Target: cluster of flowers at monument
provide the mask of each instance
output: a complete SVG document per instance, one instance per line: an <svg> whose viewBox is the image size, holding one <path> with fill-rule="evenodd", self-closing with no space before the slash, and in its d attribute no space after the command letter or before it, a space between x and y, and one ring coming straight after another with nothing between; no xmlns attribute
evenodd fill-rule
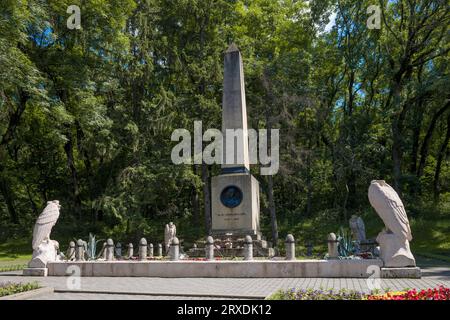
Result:
<svg viewBox="0 0 450 320"><path fill-rule="evenodd" d="M395 292L388 292L384 294L376 295L369 295L366 300L450 300L450 288L447 288L441 285L441 286L431 289L423 289L419 291L413 289L405 291Z"/></svg>
<svg viewBox="0 0 450 320"><path fill-rule="evenodd" d="M336 291L332 289L327 290L319 289L303 289L297 290L293 288L289 290L281 290L272 295L269 299L272 300L450 300L450 289L441 285L436 288L418 290L414 289L402 291L390 291L382 293L373 292L369 294L353 290L343 289Z"/></svg>
<svg viewBox="0 0 450 320"><path fill-rule="evenodd" d="M365 296L365 294L361 292L353 290L343 289L336 291L332 289L327 290L321 289L303 289L297 290L293 288L285 291L281 290L276 293L269 298L271 300L362 300Z"/></svg>
<svg viewBox="0 0 450 320"><path fill-rule="evenodd" d="M195 257L191 257L193 258L188 258L184 260L195 261L207 261L209 260L205 258ZM221 257L215 257L214 260L222 260Z"/></svg>

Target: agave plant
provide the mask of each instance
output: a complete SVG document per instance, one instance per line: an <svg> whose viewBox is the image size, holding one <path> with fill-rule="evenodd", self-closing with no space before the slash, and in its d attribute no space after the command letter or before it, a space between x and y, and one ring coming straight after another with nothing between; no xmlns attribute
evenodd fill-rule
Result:
<svg viewBox="0 0 450 320"><path fill-rule="evenodd" d="M338 245L338 249L339 255L343 257L347 257L351 256L354 252L355 249L353 241L351 232L348 230L342 227L341 226L337 237Z"/></svg>
<svg viewBox="0 0 450 320"><path fill-rule="evenodd" d="M86 253L88 257L88 260L95 260L98 258L96 254L97 249L97 245L98 243L104 241L102 240L96 240L96 236L91 233L89 233L89 239L87 245Z"/></svg>

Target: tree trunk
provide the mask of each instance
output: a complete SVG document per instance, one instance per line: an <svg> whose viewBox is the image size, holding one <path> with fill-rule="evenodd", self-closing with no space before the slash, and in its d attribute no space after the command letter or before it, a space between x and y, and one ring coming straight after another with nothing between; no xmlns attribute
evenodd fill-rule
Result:
<svg viewBox="0 0 450 320"><path fill-rule="evenodd" d="M434 177L433 186L434 200L437 202L439 199L440 190L439 181L442 163L444 158L445 157L449 142L450 138L450 114L447 118L447 131L446 136L440 148L437 161Z"/></svg>
<svg viewBox="0 0 450 320"><path fill-rule="evenodd" d="M2 177L0 172L0 192L2 195L6 203L9 215L10 215L11 222L14 224L19 224L19 219L17 211L15 210L13 198L11 190L9 185L7 181Z"/></svg>
<svg viewBox="0 0 450 320"><path fill-rule="evenodd" d="M94 200L96 196L96 191L93 172L92 165L89 155L86 149L83 145L83 141L85 137L85 135L82 129L80 122L77 120L75 123L76 127L77 137L77 149L80 155L82 156L83 162L85 166L87 179L89 183L89 190L88 194L91 204ZM94 225L96 224L97 220L97 210L91 205L91 218Z"/></svg>
<svg viewBox="0 0 450 320"><path fill-rule="evenodd" d="M208 169L207 164L203 162L201 166L202 179L203 183L204 208L205 220L205 227L207 235L211 235L211 201L210 182Z"/></svg>
<svg viewBox="0 0 450 320"><path fill-rule="evenodd" d="M393 171L394 183L393 187L401 197L401 179L402 175L401 166L402 155L401 144L401 134L397 118L393 119L392 128L393 142L392 149Z"/></svg>
<svg viewBox="0 0 450 320"><path fill-rule="evenodd" d="M24 182L23 183L25 186L29 200L30 201L31 207L35 216L38 216L38 210L37 206L32 197L29 186Z"/></svg>
<svg viewBox="0 0 450 320"><path fill-rule="evenodd" d="M271 221L272 239L273 243L273 247L275 250L275 254L278 255L278 246L277 248L278 240L278 229L276 215L276 211L273 193L273 176L269 174L268 179L268 193L269 209Z"/></svg>
<svg viewBox="0 0 450 320"><path fill-rule="evenodd" d="M265 88L267 93L268 103L266 106L265 114L267 130L267 142L268 140L267 149L268 147L267 154L271 154L271 146L270 142L271 140L271 136L272 122L270 118L270 107L275 105L275 98L271 87L270 78L265 69L262 80L263 87ZM275 251L275 255L278 255L278 246L277 248L278 240L278 230L276 214L276 209L273 194L273 179L272 175L268 175L268 193L269 209L271 221L272 239L273 243L273 247Z"/></svg>
<svg viewBox="0 0 450 320"><path fill-rule="evenodd" d="M420 134L422 125L423 117L423 113L422 109L423 103L423 99L420 99L416 108L415 112L413 128L412 127L413 133L413 139L411 153L411 160L410 173L412 174L416 174L417 170L417 165L419 146Z"/></svg>
<svg viewBox="0 0 450 320"><path fill-rule="evenodd" d="M428 155L429 147L430 142L437 122L444 112L448 109L450 109L450 102L447 102L444 106L435 113L431 121L426 134L422 143L422 145L420 155L421 156L419 166L417 172L417 177L421 177L426 163L426 159Z"/></svg>
<svg viewBox="0 0 450 320"><path fill-rule="evenodd" d="M1 137L0 144L0 191L6 203L11 222L15 224L19 224L19 217L17 212L14 206L13 194L7 180L3 177L4 171L2 164L5 160L4 159L7 152L6 150L8 143L12 141L14 137L15 132L20 123L23 114L26 108L26 104L29 98L29 94L21 89L19 89L19 101L17 107L11 115L10 113L8 124L4 133Z"/></svg>
<svg viewBox="0 0 450 320"><path fill-rule="evenodd" d="M311 166L311 149L309 149L308 153L306 156L306 163L307 169L306 167L307 172L306 181L306 188L307 192L306 197L307 195L306 208L306 216L310 218L312 211L312 187Z"/></svg>
<svg viewBox="0 0 450 320"><path fill-rule="evenodd" d="M199 195L196 187L194 185L192 188L192 198L193 216L194 224L195 226L199 226L200 222L200 212ZM197 165L193 165L193 170L195 175L197 175Z"/></svg>
<svg viewBox="0 0 450 320"><path fill-rule="evenodd" d="M81 221L81 200L79 194L78 179L78 175L75 166L74 158L73 153L73 145L72 138L70 134L67 135L68 140L64 146L65 154L66 152L68 168L71 174L72 186L72 192L74 204L74 213L77 218Z"/></svg>

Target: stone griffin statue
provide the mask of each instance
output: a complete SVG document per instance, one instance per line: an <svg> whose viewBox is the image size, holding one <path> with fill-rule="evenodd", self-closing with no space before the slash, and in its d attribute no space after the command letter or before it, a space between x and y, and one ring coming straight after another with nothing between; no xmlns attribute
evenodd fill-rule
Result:
<svg viewBox="0 0 450 320"><path fill-rule="evenodd" d="M352 216L349 221L349 225L354 239L360 242L366 240L366 235L364 222L363 222L362 218L356 215L352 215Z"/></svg>
<svg viewBox="0 0 450 320"><path fill-rule="evenodd" d="M172 241L172 240L176 235L176 226L172 223L174 222L169 222L169 224L166 224L165 229L164 239L165 241L165 251L167 255L169 252L170 245Z"/></svg>
<svg viewBox="0 0 450 320"><path fill-rule="evenodd" d="M48 201L47 205L36 221L33 232L33 238L32 242L33 254L32 259L27 266L30 268L45 268L48 261L55 261L59 259L58 253L59 245L57 241L49 239L53 227L56 223L60 214L60 208L59 201L55 200L53 201Z"/></svg>
<svg viewBox="0 0 450 320"><path fill-rule="evenodd" d="M403 204L396 191L388 184L383 180L373 180L368 191L368 196L370 203L384 223L386 228L379 233L376 240L380 245L380 256L384 262L385 267L401 267L416 266L415 259L410 250L409 241L412 241L412 236L409 221Z"/></svg>

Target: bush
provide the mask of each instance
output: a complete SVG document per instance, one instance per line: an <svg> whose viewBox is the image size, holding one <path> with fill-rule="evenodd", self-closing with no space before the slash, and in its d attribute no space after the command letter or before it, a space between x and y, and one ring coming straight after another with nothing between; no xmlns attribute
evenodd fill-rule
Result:
<svg viewBox="0 0 450 320"><path fill-rule="evenodd" d="M24 264L19 264L21 265L16 265L0 266L0 272L6 272L22 270L27 266Z"/></svg>
<svg viewBox="0 0 450 320"><path fill-rule="evenodd" d="M7 282L3 283L0 283L0 297L11 295L19 293L37 289L40 288L39 284L36 282L21 284L23 283L16 283Z"/></svg>

